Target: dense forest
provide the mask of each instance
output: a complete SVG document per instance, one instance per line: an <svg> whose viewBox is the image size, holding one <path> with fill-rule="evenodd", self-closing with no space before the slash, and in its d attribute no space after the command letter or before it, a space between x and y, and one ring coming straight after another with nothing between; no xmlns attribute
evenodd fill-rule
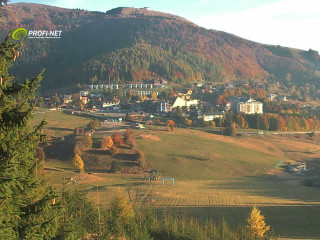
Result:
<svg viewBox="0 0 320 240"><path fill-rule="evenodd" d="M162 77L177 83L185 83L199 79L211 82L219 82L237 79L267 81L277 81L287 84L303 85L307 83L319 85L320 58L318 53L313 50L305 51L277 46L271 46L252 42L224 32L204 29L180 17L144 9L124 8L119 8L104 12L93 12L77 9L65 9L43 5L42 4L10 4L4 11L3 18L0 22L0 32L4 39L6 30L21 27L28 29L57 29L63 31L61 39L31 39L25 38L21 57L16 61L11 70L20 80L35 74L43 68L48 69L44 74L43 89L63 87L78 84L90 83L90 79L96 75L98 82L118 82L139 81L156 77Z"/></svg>

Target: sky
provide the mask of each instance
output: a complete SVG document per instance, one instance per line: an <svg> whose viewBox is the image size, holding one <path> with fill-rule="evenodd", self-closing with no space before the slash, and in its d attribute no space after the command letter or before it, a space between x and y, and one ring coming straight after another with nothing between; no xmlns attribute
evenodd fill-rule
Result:
<svg viewBox="0 0 320 240"><path fill-rule="evenodd" d="M274 45L278 45L306 50L313 49L320 52L320 0L89 0L27 0L22 1L16 0L11 0L10 3L26 2L39 3L68 8L77 8L104 12L113 8L120 7L148 7L152 10L170 13L183 17L202 27L226 32L257 42Z"/></svg>

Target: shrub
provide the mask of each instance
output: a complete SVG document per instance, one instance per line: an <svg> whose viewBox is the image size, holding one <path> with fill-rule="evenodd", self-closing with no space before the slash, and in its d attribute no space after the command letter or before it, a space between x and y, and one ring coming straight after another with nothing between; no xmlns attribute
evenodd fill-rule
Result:
<svg viewBox="0 0 320 240"><path fill-rule="evenodd" d="M124 134L124 142L129 145L130 145L131 149L132 148L135 146L136 140L135 135L133 130L129 129L128 128Z"/></svg>
<svg viewBox="0 0 320 240"><path fill-rule="evenodd" d="M236 123L232 123L230 127L228 127L223 130L223 134L227 136L234 136L232 137L236 136L237 132L237 130L235 124Z"/></svg>
<svg viewBox="0 0 320 240"><path fill-rule="evenodd" d="M91 120L87 126L88 128L93 130L99 127L100 125L100 124L99 120L95 119L93 120Z"/></svg>
<svg viewBox="0 0 320 240"><path fill-rule="evenodd" d="M111 162L111 166L110 171L113 173L119 172L121 169L121 165L119 161L114 160L114 161Z"/></svg>
<svg viewBox="0 0 320 240"><path fill-rule="evenodd" d="M144 155L143 151L139 150L136 150L137 158L137 160L142 169L145 170L146 168L146 162L145 153Z"/></svg>
<svg viewBox="0 0 320 240"><path fill-rule="evenodd" d="M79 156L81 155L76 154L74 157L72 162L75 167L76 167L81 171L85 170L84 169L84 163L81 157Z"/></svg>
<svg viewBox="0 0 320 240"><path fill-rule="evenodd" d="M86 150L92 148L93 141L92 140L91 136L90 136L87 134L86 133L83 137L82 142L85 149Z"/></svg>
<svg viewBox="0 0 320 240"><path fill-rule="evenodd" d="M113 145L113 141L111 137L110 136L106 136L102 139L101 144L101 148L104 150L106 150L112 147Z"/></svg>
<svg viewBox="0 0 320 240"><path fill-rule="evenodd" d="M120 132L116 132L114 133L113 133L112 137L113 143L114 145L119 146L123 145L123 139Z"/></svg>

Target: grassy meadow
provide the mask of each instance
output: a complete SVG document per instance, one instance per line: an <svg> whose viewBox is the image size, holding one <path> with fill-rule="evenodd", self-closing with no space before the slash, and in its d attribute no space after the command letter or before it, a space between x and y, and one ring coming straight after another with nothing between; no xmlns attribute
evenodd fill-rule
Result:
<svg viewBox="0 0 320 240"><path fill-rule="evenodd" d="M207 134L196 131L181 129L177 129L174 133L162 132L160 131L153 134L161 140L157 141L147 141L144 139L137 139L139 148L146 154L148 160L152 166L158 170L165 176L175 177L181 180L197 180L206 179L206 180L219 178L257 175L264 174L279 162L287 159L279 156L275 156L269 153L259 151L255 149L246 148L232 143L206 138Z"/></svg>
<svg viewBox="0 0 320 240"><path fill-rule="evenodd" d="M43 109L39 108L40 109L36 109L32 116L33 116L30 123L31 126L35 126L41 122L44 118L46 120L48 124L47 123L46 129L53 133L55 137L64 137L69 135L73 133L75 128L78 127L84 127L89 123L91 119L89 118L66 114L60 111L51 111L47 109Z"/></svg>
<svg viewBox="0 0 320 240"><path fill-rule="evenodd" d="M234 226L244 222L252 207L257 206L265 216L267 222L275 231L277 235L287 239L320 239L320 189L308 187L302 184L308 176L295 176L284 171L279 167L279 163L306 161L318 163L320 158L320 144L306 137L258 136L235 138L218 135L192 129L177 129L173 132L167 132L163 127L151 127L146 135L144 130L135 130L137 141L137 147L144 152L148 162L152 168L156 168L163 177L174 177L176 181L174 186L168 181L163 187L161 180L146 182L143 177L148 173L133 174L87 173L76 173L74 168L70 162L49 159L44 163L46 180L59 190L62 186L79 189L86 193L91 200L100 205L107 205L119 187L127 194L131 202L140 206L155 208L158 212L163 210L179 214L186 214L203 220L208 219L213 219L217 221L223 217L229 223ZM84 125L90 120L78 116L68 115L58 112L47 113L48 129L58 128L64 130L57 134L66 134L73 131L74 127ZM41 120L41 115L36 117Z"/></svg>

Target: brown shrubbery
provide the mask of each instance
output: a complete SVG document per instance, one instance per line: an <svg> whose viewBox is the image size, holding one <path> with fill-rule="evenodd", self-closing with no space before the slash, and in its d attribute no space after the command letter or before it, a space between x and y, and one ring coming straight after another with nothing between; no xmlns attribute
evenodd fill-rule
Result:
<svg viewBox="0 0 320 240"><path fill-rule="evenodd" d="M106 136L102 139L101 144L101 148L104 150L106 150L112 147L113 145L113 141L111 137L110 136Z"/></svg>

